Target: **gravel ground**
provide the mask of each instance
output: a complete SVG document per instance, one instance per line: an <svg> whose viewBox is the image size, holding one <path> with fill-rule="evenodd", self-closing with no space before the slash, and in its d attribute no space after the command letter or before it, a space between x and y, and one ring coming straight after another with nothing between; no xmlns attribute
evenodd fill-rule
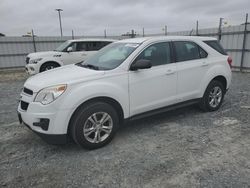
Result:
<svg viewBox="0 0 250 188"><path fill-rule="evenodd" d="M48 145L28 129L17 122L16 110L19 93L26 77L23 73L10 73L6 74L0 73L0 88L0 167L0 187L115 187L206 187L250 187L250 74L234 73L232 86L225 98L223 105L219 111L210 113L203 113L194 106L187 107L147 118L131 122L122 127L113 141L105 147L97 150L91 151L84 150L72 143L61 146Z"/></svg>

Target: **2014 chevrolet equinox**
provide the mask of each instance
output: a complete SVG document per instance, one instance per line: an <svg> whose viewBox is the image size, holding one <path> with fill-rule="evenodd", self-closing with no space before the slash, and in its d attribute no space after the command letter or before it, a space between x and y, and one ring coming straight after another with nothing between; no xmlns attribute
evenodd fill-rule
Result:
<svg viewBox="0 0 250 188"><path fill-rule="evenodd" d="M189 104L198 103L204 111L216 111L221 105L225 94L230 85L231 79L231 59L215 39L206 37L188 37L173 36L169 37L138 38L123 40L110 44L82 63L66 66L39 74L30 78L25 82L18 108L18 119L49 143L65 143L70 136L78 144L87 149L93 149L101 147L110 142L114 136L119 126L124 120L136 118Z"/></svg>

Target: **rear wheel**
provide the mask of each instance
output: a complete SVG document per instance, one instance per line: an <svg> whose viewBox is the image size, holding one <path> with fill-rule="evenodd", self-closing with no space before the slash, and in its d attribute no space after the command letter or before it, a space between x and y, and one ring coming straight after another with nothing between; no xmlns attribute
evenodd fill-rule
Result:
<svg viewBox="0 0 250 188"><path fill-rule="evenodd" d="M102 102L96 102L86 105L88 106L83 106L78 109L73 116L70 127L70 132L71 136L76 143L84 148L89 149L96 149L102 147L110 142L113 138L117 130L119 125L119 121L118 116L114 108L110 105L106 103Z"/></svg>
<svg viewBox="0 0 250 188"><path fill-rule="evenodd" d="M219 109L223 101L225 92L225 88L222 83L216 80L212 80L208 86L205 92L203 97L200 102L200 108L205 111L215 111Z"/></svg>
<svg viewBox="0 0 250 188"><path fill-rule="evenodd" d="M46 63L45 63L41 66L40 71L41 72L47 71L48 70L53 69L60 66L59 64L52 62L48 62Z"/></svg>

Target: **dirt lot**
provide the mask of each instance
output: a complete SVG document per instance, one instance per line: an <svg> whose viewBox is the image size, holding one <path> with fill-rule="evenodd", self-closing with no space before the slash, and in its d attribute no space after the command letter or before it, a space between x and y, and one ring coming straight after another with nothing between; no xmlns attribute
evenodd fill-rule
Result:
<svg viewBox="0 0 250 188"><path fill-rule="evenodd" d="M38 137L24 126L18 123L16 114L17 100L20 91L26 77L23 73L0 73L0 159L0 187L116 187L217 187L250 187L250 74L234 73L232 86L225 99L223 106L219 111L211 113L203 113L194 106L184 108L129 123L121 128L116 137L108 146L94 151L86 151L72 143L62 146L54 146L46 144Z"/></svg>

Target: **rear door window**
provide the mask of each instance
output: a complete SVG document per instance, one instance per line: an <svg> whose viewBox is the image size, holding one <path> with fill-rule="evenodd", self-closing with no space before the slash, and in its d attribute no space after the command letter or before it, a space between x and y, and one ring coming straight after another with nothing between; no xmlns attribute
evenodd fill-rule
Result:
<svg viewBox="0 0 250 188"><path fill-rule="evenodd" d="M77 42L76 49L76 51L88 51L88 49L87 42Z"/></svg>
<svg viewBox="0 0 250 188"><path fill-rule="evenodd" d="M77 42L76 49L75 51L97 51L104 47L105 46L111 43L112 42L104 41L100 42L96 41L97 42L93 41L93 42L91 41L89 42Z"/></svg>
<svg viewBox="0 0 250 188"><path fill-rule="evenodd" d="M223 48L217 40L210 40L208 41L202 41L205 43L209 46L211 47L218 52L224 55L228 55L227 54Z"/></svg>
<svg viewBox="0 0 250 188"><path fill-rule="evenodd" d="M92 51L98 51L101 47L101 42L89 42L89 49L87 50Z"/></svg>
<svg viewBox="0 0 250 188"><path fill-rule="evenodd" d="M103 42L89 42L88 45L88 51L97 51L104 47L105 46L111 43L112 42L101 41Z"/></svg>
<svg viewBox="0 0 250 188"><path fill-rule="evenodd" d="M198 45L192 42L186 41L176 41L174 42L173 42L175 50L176 57L176 61L178 62L192 60L196 59L200 59L200 50Z"/></svg>
<svg viewBox="0 0 250 188"><path fill-rule="evenodd" d="M100 42L99 47L99 49L97 50L99 50L109 44L113 42L107 41L102 41L104 42Z"/></svg>

